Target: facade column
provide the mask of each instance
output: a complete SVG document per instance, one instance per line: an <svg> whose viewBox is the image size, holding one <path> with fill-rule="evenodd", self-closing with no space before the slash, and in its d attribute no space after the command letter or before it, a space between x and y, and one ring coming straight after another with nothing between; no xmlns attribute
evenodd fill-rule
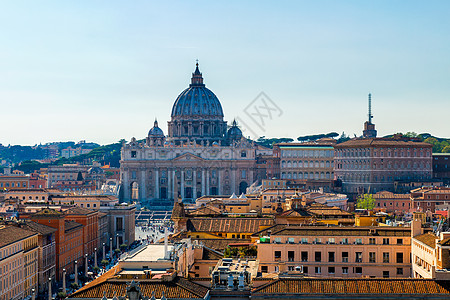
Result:
<svg viewBox="0 0 450 300"><path fill-rule="evenodd" d="M176 175L176 169L173 169L172 174L172 187L173 197L174 201L178 201L178 193L175 188L177 186L176 181L177 180Z"/></svg>
<svg viewBox="0 0 450 300"><path fill-rule="evenodd" d="M205 176L205 169L202 169L202 178L201 182L202 192L202 196L206 195L205 190L206 185Z"/></svg>
<svg viewBox="0 0 450 300"><path fill-rule="evenodd" d="M231 168L231 178L232 176L231 191L232 193L236 193L236 175L237 169L235 168Z"/></svg>
<svg viewBox="0 0 450 300"><path fill-rule="evenodd" d="M181 195L182 201L185 197L185 193L184 180L184 169L181 169Z"/></svg>
<svg viewBox="0 0 450 300"><path fill-rule="evenodd" d="M195 200L197 198L196 193L197 184L196 173L196 169L194 169L192 173L193 179L192 177L193 181L192 179L193 185L192 189L193 191L193 197L191 197Z"/></svg>
<svg viewBox="0 0 450 300"><path fill-rule="evenodd" d="M173 193L172 188L172 171L169 167L168 169L167 176L168 176L167 187L168 185L167 192L167 199L171 199Z"/></svg>
<svg viewBox="0 0 450 300"><path fill-rule="evenodd" d="M147 171L143 170L141 172L141 182L139 186L139 199L142 200L146 200L147 196L146 195L146 172Z"/></svg>
<svg viewBox="0 0 450 300"><path fill-rule="evenodd" d="M160 198L159 191L159 171L157 168L155 171L155 192L154 194L156 199L159 199Z"/></svg>
<svg viewBox="0 0 450 300"><path fill-rule="evenodd" d="M210 195L210 188L209 186L210 182L209 169L207 169L206 172L206 195Z"/></svg>
<svg viewBox="0 0 450 300"><path fill-rule="evenodd" d="M218 190L218 195L222 195L222 184L221 179L222 181L221 174L221 170L219 167L217 170L217 174Z"/></svg>
<svg viewBox="0 0 450 300"><path fill-rule="evenodd" d="M121 173L122 179L122 183L124 191L124 200L126 201L130 201L132 197L131 196L131 192L128 173L130 172L128 171Z"/></svg>

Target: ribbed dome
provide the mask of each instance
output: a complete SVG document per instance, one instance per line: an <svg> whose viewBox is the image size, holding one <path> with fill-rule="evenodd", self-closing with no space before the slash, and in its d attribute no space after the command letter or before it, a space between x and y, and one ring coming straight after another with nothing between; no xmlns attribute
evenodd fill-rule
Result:
<svg viewBox="0 0 450 300"><path fill-rule="evenodd" d="M158 127L158 123L155 119L154 126L155 127L152 127L149 131L148 136L162 136L160 137L164 136L163 130Z"/></svg>
<svg viewBox="0 0 450 300"><path fill-rule="evenodd" d="M194 74L193 72L190 86L178 96L173 106L171 116L174 117L184 116L189 117L193 116L198 117L204 117L209 118L213 117L223 118L223 111L220 102L216 96L212 91L205 87L202 76L198 68L198 63Z"/></svg>
<svg viewBox="0 0 450 300"><path fill-rule="evenodd" d="M243 135L241 130L237 125L237 123L235 119L232 124L232 127L229 128L227 132L227 137L231 140L239 140L241 139Z"/></svg>

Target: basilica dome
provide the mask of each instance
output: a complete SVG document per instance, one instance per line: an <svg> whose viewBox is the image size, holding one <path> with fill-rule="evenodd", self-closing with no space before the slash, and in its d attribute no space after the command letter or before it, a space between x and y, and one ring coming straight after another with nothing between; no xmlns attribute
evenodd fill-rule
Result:
<svg viewBox="0 0 450 300"><path fill-rule="evenodd" d="M224 114L220 102L216 96L212 91L205 87L202 75L199 70L197 62L195 71L192 75L191 83L189 87L182 92L177 98L172 109L171 117L175 119L184 118L188 117L189 118L193 117L201 119L223 119Z"/></svg>
<svg viewBox="0 0 450 300"><path fill-rule="evenodd" d="M155 121L154 123L154 127L152 127L149 131L148 136L155 136L159 137L164 136L163 130L158 127L158 123L156 119Z"/></svg>

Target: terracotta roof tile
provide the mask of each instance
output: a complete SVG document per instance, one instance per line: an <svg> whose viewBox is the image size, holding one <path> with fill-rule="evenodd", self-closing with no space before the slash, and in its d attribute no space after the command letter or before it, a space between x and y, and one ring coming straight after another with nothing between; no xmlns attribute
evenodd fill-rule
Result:
<svg viewBox="0 0 450 300"><path fill-rule="evenodd" d="M66 214L75 215L88 215L96 212L97 211L93 210L76 206L72 207L71 207L65 211Z"/></svg>
<svg viewBox="0 0 450 300"><path fill-rule="evenodd" d="M413 238L425 244L434 249L436 244L436 239L438 238L434 235L430 233L424 233L426 234L418 235Z"/></svg>
<svg viewBox="0 0 450 300"><path fill-rule="evenodd" d="M274 220L271 218L200 218L196 219L192 219L188 220L187 225L188 231L199 232L221 232L244 233L252 233L261 230L261 227L267 226L271 226L274 224Z"/></svg>
<svg viewBox="0 0 450 300"><path fill-rule="evenodd" d="M282 278L264 285L253 290L253 294L263 294L267 295L280 294L313 294L317 295L332 294L362 294L366 295L379 294L383 294L390 295L395 294L399 295L410 294L431 294L446 295L450 296L450 283L446 281L437 281L426 279L345 279L289 278Z"/></svg>
<svg viewBox="0 0 450 300"><path fill-rule="evenodd" d="M0 248L5 246L16 242L34 235L38 235L35 232L21 228L14 226L5 226L1 228L0 229Z"/></svg>
<svg viewBox="0 0 450 300"><path fill-rule="evenodd" d="M378 146L405 147L409 147L413 146L417 147L432 148L432 145L427 143L421 142L408 141L396 139L388 138L357 138L338 144L333 147L338 148L343 148L357 146L369 147L372 146Z"/></svg>
<svg viewBox="0 0 450 300"><path fill-rule="evenodd" d="M166 298L171 299L204 298L208 291L208 288L183 278L178 277L171 281L142 281L138 282L141 292L144 297L151 297L154 290L155 294L155 297L159 299L163 296L163 291ZM126 296L127 281L119 280L112 278L107 280L90 286L80 290L71 295L69 299L73 298L75 299L79 298L90 299L101 299L104 295L108 298L111 298L115 296L120 297Z"/></svg>

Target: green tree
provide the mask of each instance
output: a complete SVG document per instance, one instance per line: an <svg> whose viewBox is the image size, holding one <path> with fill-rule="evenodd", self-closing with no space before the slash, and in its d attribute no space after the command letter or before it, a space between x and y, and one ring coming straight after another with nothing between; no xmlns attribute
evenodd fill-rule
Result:
<svg viewBox="0 0 450 300"><path fill-rule="evenodd" d="M358 197L357 204L357 208L360 209L373 210L373 209L375 206L375 199L374 199L372 194L363 194Z"/></svg>
<svg viewBox="0 0 450 300"><path fill-rule="evenodd" d="M450 153L450 146L446 146L442 149L442 153Z"/></svg>

